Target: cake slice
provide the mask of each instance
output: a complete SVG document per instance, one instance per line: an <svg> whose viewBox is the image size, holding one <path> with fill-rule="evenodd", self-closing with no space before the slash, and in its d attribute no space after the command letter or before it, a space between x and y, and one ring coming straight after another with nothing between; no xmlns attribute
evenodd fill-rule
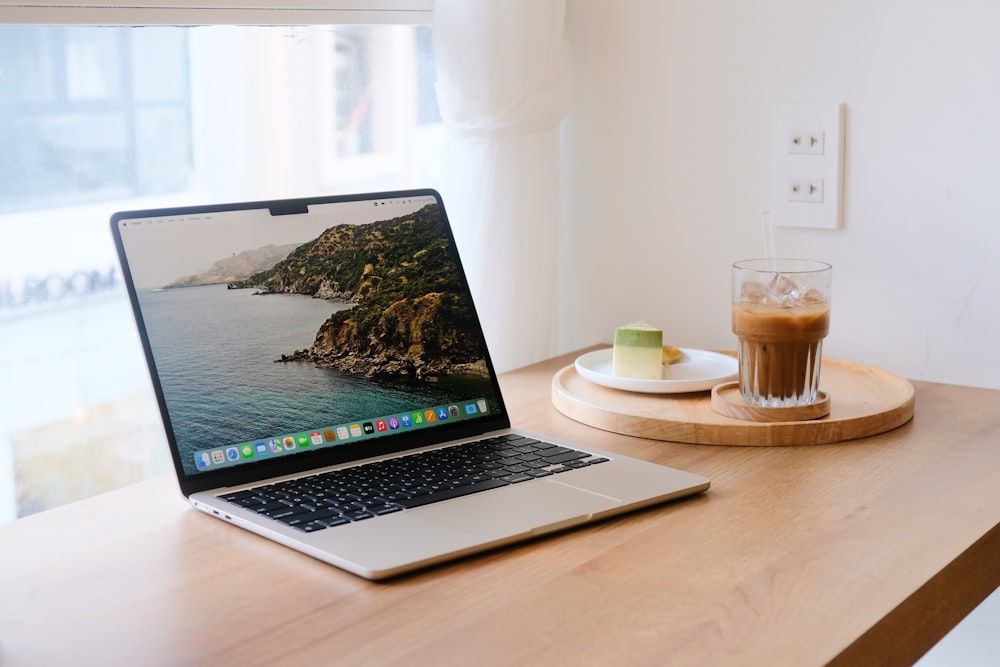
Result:
<svg viewBox="0 0 1000 667"><path fill-rule="evenodd" d="M642 379L662 379L663 350L662 345L662 330L652 326L644 321L635 321L616 328L614 340L612 371L614 376Z"/></svg>

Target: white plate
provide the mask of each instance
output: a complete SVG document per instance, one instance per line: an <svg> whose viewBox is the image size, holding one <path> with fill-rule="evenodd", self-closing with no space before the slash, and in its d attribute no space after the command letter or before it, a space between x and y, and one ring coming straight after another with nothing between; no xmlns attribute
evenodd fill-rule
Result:
<svg viewBox="0 0 1000 667"><path fill-rule="evenodd" d="M717 384L734 380L738 377L738 367L736 358L727 355L698 349L680 348L684 356L678 361L665 367L665 378L661 380L628 378L613 375L613 348L606 348L581 355L575 362L576 371L586 379L602 386L629 391L647 393L684 393L710 390Z"/></svg>

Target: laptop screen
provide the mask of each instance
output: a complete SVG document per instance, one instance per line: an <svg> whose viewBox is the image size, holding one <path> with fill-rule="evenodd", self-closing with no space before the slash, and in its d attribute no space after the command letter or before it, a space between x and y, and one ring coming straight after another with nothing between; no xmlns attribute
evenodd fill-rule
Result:
<svg viewBox="0 0 1000 667"><path fill-rule="evenodd" d="M314 463L355 459L454 437L455 431L480 429L492 418L506 418L480 327L439 196L430 190L375 195L118 213L111 219L115 238L178 474L183 478L275 468L302 469Z"/></svg>

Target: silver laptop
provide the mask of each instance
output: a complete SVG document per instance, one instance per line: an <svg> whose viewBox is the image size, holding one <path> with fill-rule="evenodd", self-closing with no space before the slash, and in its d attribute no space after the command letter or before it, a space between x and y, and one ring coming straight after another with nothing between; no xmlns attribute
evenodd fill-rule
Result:
<svg viewBox="0 0 1000 667"><path fill-rule="evenodd" d="M380 579L706 490L708 478L512 428L439 193L431 189L370 194L125 212L113 215L111 225L181 491L197 509L365 578Z"/></svg>

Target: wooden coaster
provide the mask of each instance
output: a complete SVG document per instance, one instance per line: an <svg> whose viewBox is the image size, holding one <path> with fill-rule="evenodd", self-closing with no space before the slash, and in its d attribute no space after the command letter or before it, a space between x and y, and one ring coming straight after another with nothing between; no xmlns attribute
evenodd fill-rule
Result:
<svg viewBox="0 0 1000 667"><path fill-rule="evenodd" d="M786 407L764 407L752 406L745 401L740 392L738 382L730 382L715 386L711 393L711 406L714 411L727 417L757 422L791 422L812 420L830 415L831 403L829 395L822 390L818 391L816 400L810 405Z"/></svg>

